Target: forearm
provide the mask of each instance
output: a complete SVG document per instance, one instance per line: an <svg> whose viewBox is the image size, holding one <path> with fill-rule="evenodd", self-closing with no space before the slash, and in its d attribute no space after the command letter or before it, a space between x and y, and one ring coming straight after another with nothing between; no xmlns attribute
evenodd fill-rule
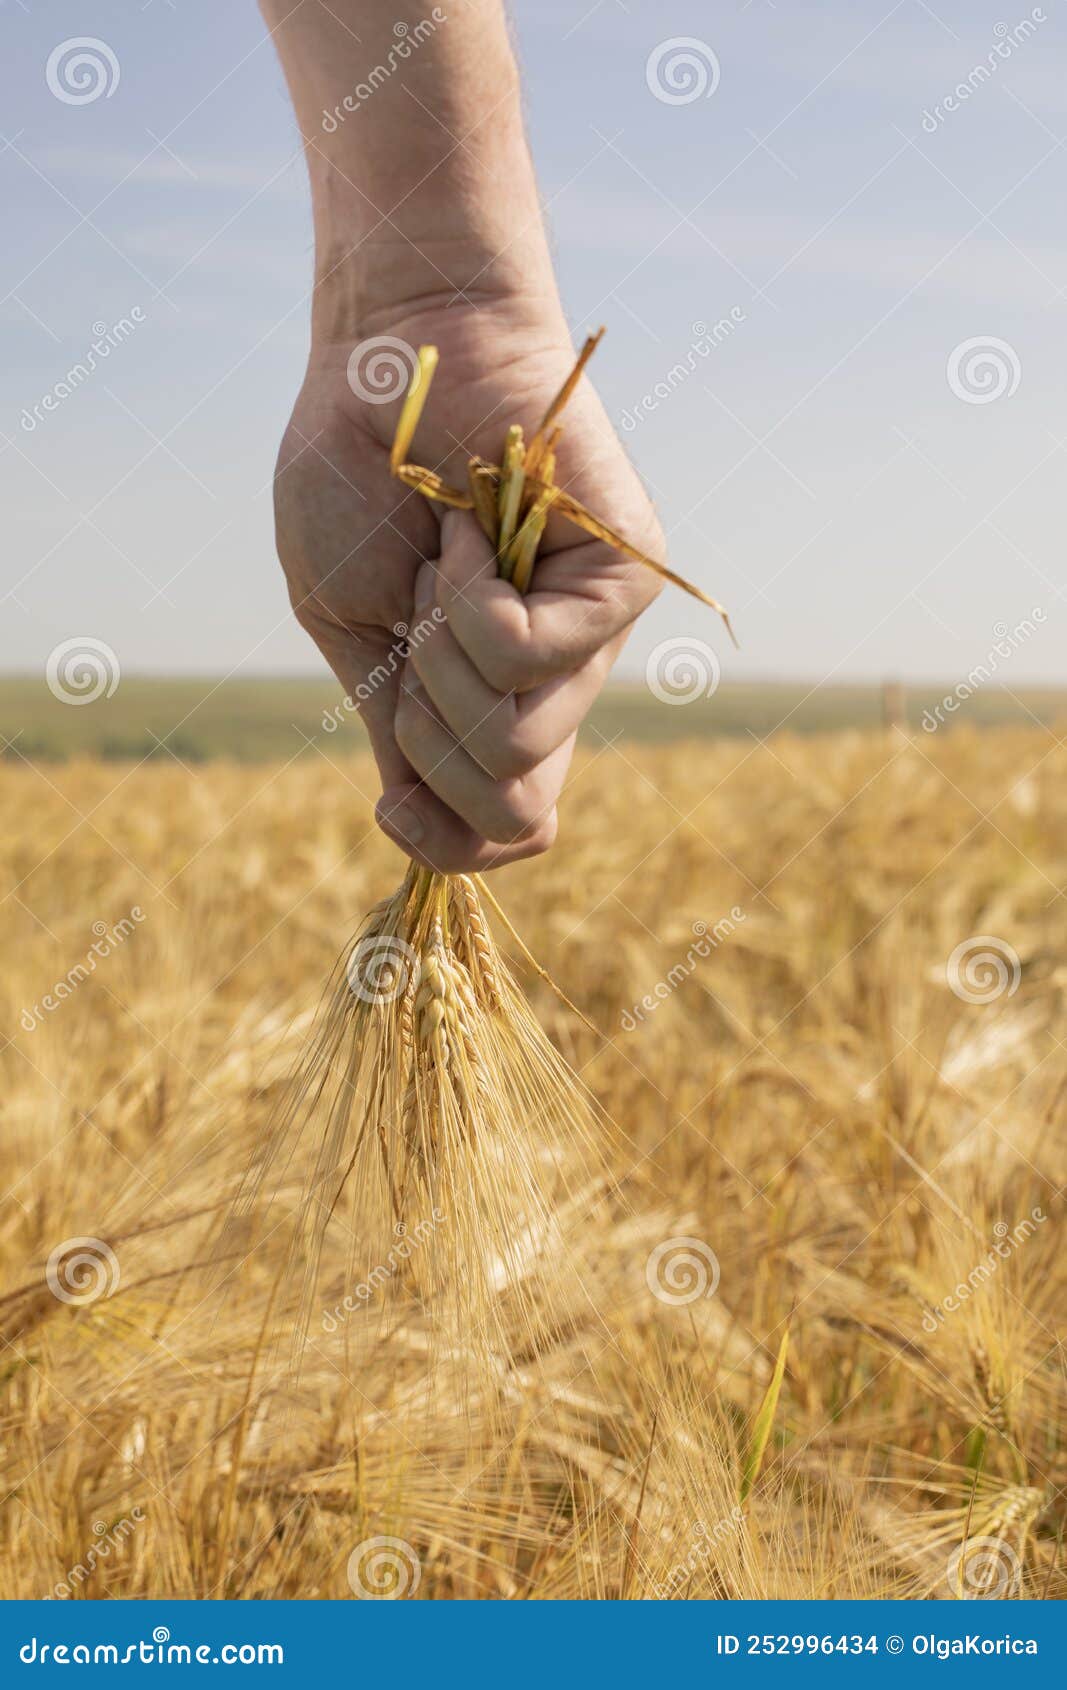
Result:
<svg viewBox="0 0 1067 1690"><path fill-rule="evenodd" d="M428 5L397 36L395 0L282 0L260 0L280 55L306 147L314 212L316 255L313 337L320 341L345 340L371 331L397 307L408 312L464 294L472 303L503 296L558 315L558 305L532 166L522 126L519 81L500 0Z"/></svg>

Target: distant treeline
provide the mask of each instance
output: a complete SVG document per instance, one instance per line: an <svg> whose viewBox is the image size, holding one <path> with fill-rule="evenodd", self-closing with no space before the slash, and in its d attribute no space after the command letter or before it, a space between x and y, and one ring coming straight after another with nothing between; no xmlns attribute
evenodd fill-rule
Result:
<svg viewBox="0 0 1067 1690"><path fill-rule="evenodd" d="M321 751L332 758L365 750L364 736L339 687L328 679L152 679L123 676L111 696L73 704L52 696L44 677L0 677L0 756L58 762L81 756L123 762L163 757L191 764L220 757L245 762L274 762ZM664 702L640 684L611 686L596 704L582 732L591 746L619 736L646 744L725 735L812 734L846 729L869 730L904 723L918 734L1067 720L1067 691L1049 688L1011 693L993 688L970 694L949 712L944 705L954 688L930 684L908 689L895 685L813 687L804 683L722 684L710 697Z"/></svg>

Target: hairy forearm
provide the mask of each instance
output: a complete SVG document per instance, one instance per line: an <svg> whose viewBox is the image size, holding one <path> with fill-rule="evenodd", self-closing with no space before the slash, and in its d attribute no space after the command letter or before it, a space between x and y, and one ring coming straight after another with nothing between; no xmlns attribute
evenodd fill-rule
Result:
<svg viewBox="0 0 1067 1690"><path fill-rule="evenodd" d="M311 327L316 340L343 340L375 330L397 307L409 311L464 295L473 303L504 296L555 316L558 305L531 162L523 131L519 83L501 0L446 0L413 14L399 34L393 0L260 0L281 59L306 147L314 213L317 269Z"/></svg>

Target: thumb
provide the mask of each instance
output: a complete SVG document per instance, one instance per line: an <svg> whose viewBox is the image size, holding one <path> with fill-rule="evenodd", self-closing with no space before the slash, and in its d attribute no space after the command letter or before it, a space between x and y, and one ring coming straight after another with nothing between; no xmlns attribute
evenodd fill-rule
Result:
<svg viewBox="0 0 1067 1690"><path fill-rule="evenodd" d="M442 551L436 570L438 606L446 613L453 636L485 681L500 694L523 693L582 667L602 648L623 633L658 590L658 581L641 565L622 560L606 543L588 538L540 551L530 588L524 595L498 576L494 551L470 513L450 512L442 524Z"/></svg>

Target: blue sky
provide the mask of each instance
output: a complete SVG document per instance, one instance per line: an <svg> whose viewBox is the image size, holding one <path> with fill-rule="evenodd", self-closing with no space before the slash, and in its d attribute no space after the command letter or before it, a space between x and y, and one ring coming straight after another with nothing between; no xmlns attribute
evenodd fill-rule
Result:
<svg viewBox="0 0 1067 1690"><path fill-rule="evenodd" d="M721 648L727 678L958 678L988 655L1000 631L1041 610L1043 618L1001 667L1010 685L1064 680L1064 322L1067 311L1067 22L1060 0L1035 8L998 0L842 4L523 0L516 8L531 136L573 333L607 323L594 378L663 514L674 564L731 605L744 649L732 655L710 619L700 633ZM0 0L6 72L0 186L6 209L0 292L6 376L0 446L6 528L0 668L40 672L57 642L81 634L107 641L127 672L315 673L321 660L290 618L272 540L269 476L306 351L311 245L303 163L279 68L252 0L149 0L143 5ZM71 105L50 91L45 67L58 44L81 35L105 41L119 69L111 96ZM92 377L47 414L39 404L105 326L126 317L135 326ZM655 642L697 627L694 605L667 592L632 639L624 669L635 675ZM649 87L679 38L690 38L709 92L672 104ZM413 25L429 7L397 1L397 18ZM729 328L709 350L705 330L734 313ZM395 83L374 98L404 100Z"/></svg>

